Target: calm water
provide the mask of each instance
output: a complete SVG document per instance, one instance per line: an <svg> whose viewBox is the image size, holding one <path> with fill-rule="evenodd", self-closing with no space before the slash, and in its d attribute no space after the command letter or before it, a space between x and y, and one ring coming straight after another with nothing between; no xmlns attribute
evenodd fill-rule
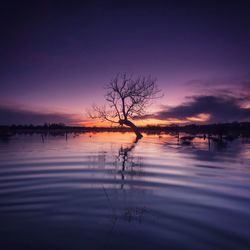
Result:
<svg viewBox="0 0 250 250"><path fill-rule="evenodd" d="M67 141L64 136L47 136L43 143L40 135L16 135L8 141L0 141L0 250L6 250L95 249L210 249L250 249L250 140L240 138L231 142L220 144L211 141L209 148L208 141L196 138L190 145L181 145L173 135L146 135L137 144L133 144L134 135L127 133L98 133L92 134L68 135Z"/></svg>

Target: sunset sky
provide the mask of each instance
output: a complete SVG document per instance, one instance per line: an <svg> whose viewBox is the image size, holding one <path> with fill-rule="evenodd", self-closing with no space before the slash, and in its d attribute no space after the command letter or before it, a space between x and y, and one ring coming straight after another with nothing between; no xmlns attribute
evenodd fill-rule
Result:
<svg viewBox="0 0 250 250"><path fill-rule="evenodd" d="M100 104L104 102L104 86L118 73L126 72L135 75L152 75L158 79L157 83L164 93L164 97L158 100L149 109L143 121L137 121L139 125L179 123L250 121L250 21L249 8L246 1L104 1L70 1L66 4L59 1L47 1L4 1L0 7L0 25L1 29L0 50L0 125L17 124L43 124L47 122L62 122L68 125L101 125L97 122L90 121L85 112L93 103Z"/></svg>

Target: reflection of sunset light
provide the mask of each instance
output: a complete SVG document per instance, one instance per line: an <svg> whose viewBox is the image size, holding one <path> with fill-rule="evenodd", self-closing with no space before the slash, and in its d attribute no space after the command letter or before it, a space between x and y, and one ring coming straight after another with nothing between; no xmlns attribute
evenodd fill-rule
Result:
<svg viewBox="0 0 250 250"><path fill-rule="evenodd" d="M84 141L86 138L90 138L94 137L96 141L98 139L99 143L101 141L105 142L110 141L124 141L133 142L133 141L135 137L134 133L130 132L117 132L113 133L109 132L88 132L90 133L79 134L79 137L83 139Z"/></svg>

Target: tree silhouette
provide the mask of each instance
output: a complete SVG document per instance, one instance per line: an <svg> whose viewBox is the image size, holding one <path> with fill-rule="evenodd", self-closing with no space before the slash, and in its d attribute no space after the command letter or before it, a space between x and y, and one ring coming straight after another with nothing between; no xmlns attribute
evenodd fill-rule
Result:
<svg viewBox="0 0 250 250"><path fill-rule="evenodd" d="M114 78L110 82L106 87L106 91L107 91L105 95L106 105L101 106L93 105L92 109L89 114L91 118L96 119L100 119L103 121L108 121L112 123L116 123L122 126L125 125L131 128L135 133L139 140L142 136L142 135L136 125L132 121L134 117L138 118L142 117L145 113L147 107L151 104L152 100L159 97L160 90L158 88L156 83L156 79L150 76L146 77L145 76L141 77L133 78L132 75L128 76L127 74L119 74Z"/></svg>

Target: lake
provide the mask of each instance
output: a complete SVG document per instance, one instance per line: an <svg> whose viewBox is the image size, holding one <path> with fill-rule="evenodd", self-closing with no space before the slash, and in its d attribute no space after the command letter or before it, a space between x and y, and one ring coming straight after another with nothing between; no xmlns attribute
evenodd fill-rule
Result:
<svg viewBox="0 0 250 250"><path fill-rule="evenodd" d="M250 249L250 139L240 138L230 141L209 141L201 136L187 143L182 142L174 135L165 134L157 135L146 135L135 144L133 133L95 133L69 134L65 136L47 136L42 138L40 134L26 135L16 135L4 140L0 140L0 250L34 250L65 249L69 250L88 249L199 249L203 250L210 249Z"/></svg>

